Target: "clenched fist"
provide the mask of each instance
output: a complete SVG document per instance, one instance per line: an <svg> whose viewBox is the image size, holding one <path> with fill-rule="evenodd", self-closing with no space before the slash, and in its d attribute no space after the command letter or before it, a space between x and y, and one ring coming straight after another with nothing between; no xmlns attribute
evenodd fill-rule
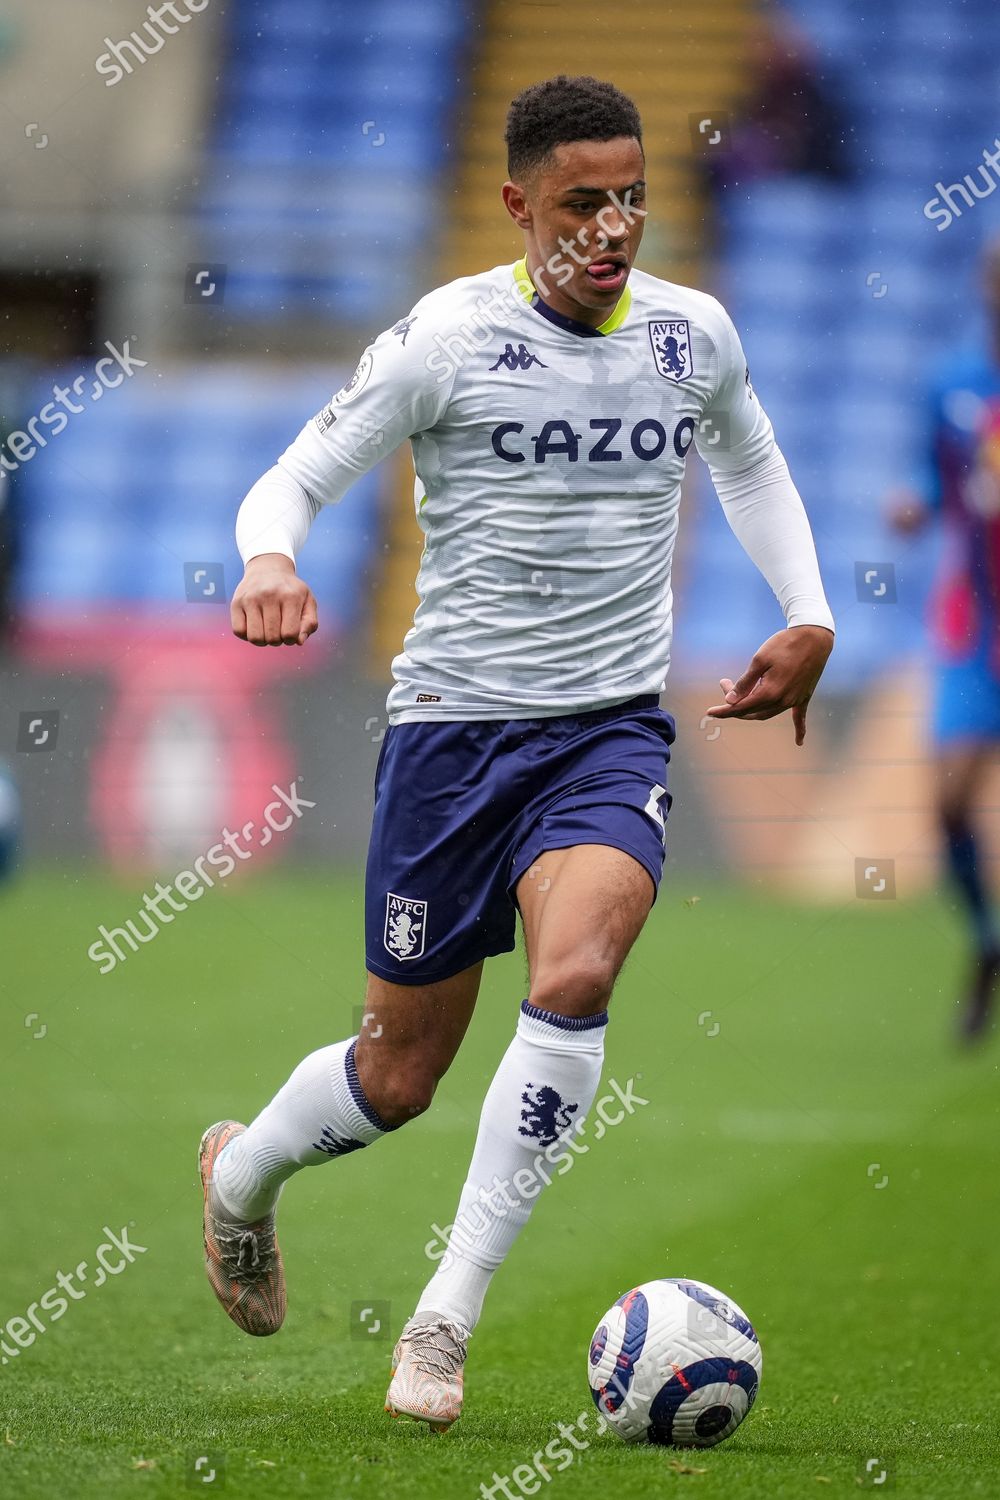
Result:
<svg viewBox="0 0 1000 1500"><path fill-rule="evenodd" d="M231 621L234 634L256 646L302 645L318 627L317 601L306 583L297 576L293 561L283 554L269 553L252 558L246 565L244 576L234 595L231 606Z"/></svg>

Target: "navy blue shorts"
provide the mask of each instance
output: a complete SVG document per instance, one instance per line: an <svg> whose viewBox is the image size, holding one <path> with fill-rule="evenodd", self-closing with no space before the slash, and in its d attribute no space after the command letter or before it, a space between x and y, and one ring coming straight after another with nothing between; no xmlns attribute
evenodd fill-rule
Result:
<svg viewBox="0 0 1000 1500"><path fill-rule="evenodd" d="M366 956L369 972L398 984L424 984L447 978L488 957L514 949L517 882L543 851L591 843L625 850L648 870L656 893L664 861L664 820L671 804L665 777L676 726L653 695L582 715L506 721L412 722L387 729L375 777L375 806L366 877Z"/></svg>

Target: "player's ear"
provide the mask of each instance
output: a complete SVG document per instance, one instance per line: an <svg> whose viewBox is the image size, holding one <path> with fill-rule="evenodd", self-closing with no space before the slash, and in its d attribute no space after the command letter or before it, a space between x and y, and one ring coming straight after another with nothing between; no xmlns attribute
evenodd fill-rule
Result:
<svg viewBox="0 0 1000 1500"><path fill-rule="evenodd" d="M531 226L532 216L528 206L526 192L522 185L509 180L503 184L501 191L502 200L509 214L519 228L525 229Z"/></svg>

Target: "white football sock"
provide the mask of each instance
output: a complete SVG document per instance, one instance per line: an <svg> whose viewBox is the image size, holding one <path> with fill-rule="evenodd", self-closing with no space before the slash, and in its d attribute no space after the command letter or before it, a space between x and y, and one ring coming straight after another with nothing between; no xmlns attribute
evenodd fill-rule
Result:
<svg viewBox="0 0 1000 1500"><path fill-rule="evenodd" d="M602 1069L607 1012L584 1018L567 1018L529 1005L523 1002L516 1032L485 1097L476 1144L446 1253L421 1296L415 1315L437 1311L470 1330L477 1323L489 1283L530 1215L534 1200L571 1152L563 1143L579 1126L593 1102Z"/></svg>
<svg viewBox="0 0 1000 1500"><path fill-rule="evenodd" d="M211 1179L224 1208L239 1222L253 1222L273 1209L284 1181L301 1168L341 1156L373 1142L392 1128L385 1124L367 1100L359 1083L354 1060L356 1037L315 1051L302 1061L279 1092L242 1134L231 1141L220 1153Z"/></svg>

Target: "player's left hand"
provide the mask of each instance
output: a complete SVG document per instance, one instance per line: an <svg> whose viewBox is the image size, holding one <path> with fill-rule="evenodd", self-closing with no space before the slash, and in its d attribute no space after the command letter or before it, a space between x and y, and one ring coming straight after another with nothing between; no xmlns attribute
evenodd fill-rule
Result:
<svg viewBox="0 0 1000 1500"><path fill-rule="evenodd" d="M727 702L707 709L707 716L720 719L732 717L755 720L769 719L791 708L797 746L805 739L807 708L834 644L834 634L823 626L799 625L784 629L771 637L755 653L743 675L735 682L727 678L719 679Z"/></svg>

